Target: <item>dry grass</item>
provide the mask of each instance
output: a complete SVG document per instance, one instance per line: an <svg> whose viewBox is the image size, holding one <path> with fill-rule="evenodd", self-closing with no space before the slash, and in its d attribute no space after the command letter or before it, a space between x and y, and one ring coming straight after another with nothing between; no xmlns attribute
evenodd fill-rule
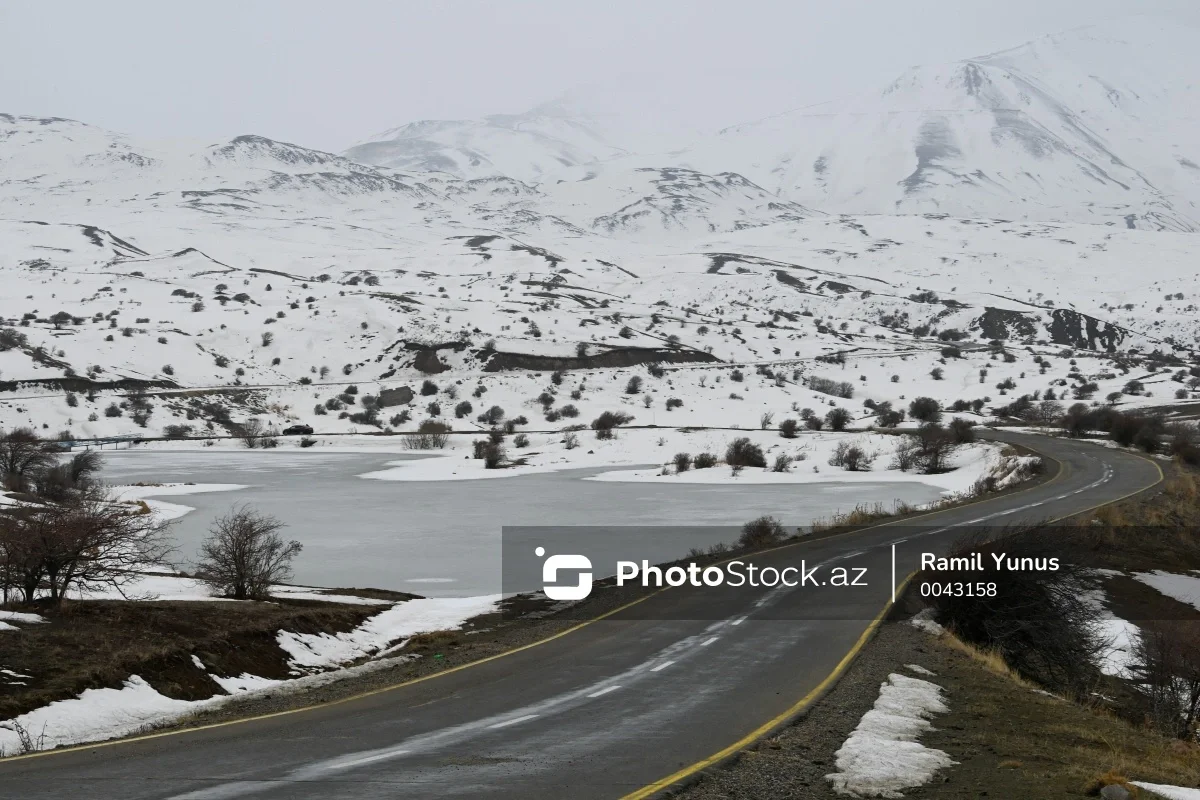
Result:
<svg viewBox="0 0 1200 800"><path fill-rule="evenodd" d="M0 684L0 719L6 719L90 688L119 687L130 674L138 674L165 695L179 699L203 699L223 692L220 687L191 661L194 654L217 675L237 675L245 672L271 678L289 678L286 654L278 647L275 636L280 629L304 633L337 632L351 629L378 609L304 601L279 600L271 603L231 602L147 602L95 601L67 603L61 609L31 608L47 618L48 624L24 625L19 633L9 632L0 637L0 663L7 669L32 676L27 685Z"/></svg>
<svg viewBox="0 0 1200 800"><path fill-rule="evenodd" d="M1026 689L1036 689L1034 685L1020 676L1004 659L998 651L993 649L988 650L982 649L961 639L952 633L948 631L939 637L941 642L950 648L967 656L994 674L1005 678Z"/></svg>
<svg viewBox="0 0 1200 800"><path fill-rule="evenodd" d="M1124 788L1133 796L1138 796L1140 789L1129 783L1128 779L1122 774L1115 770L1110 770L1086 782L1084 789L1084 793L1089 796L1098 796L1104 787L1114 785Z"/></svg>
<svg viewBox="0 0 1200 800"><path fill-rule="evenodd" d="M451 650L460 646L464 643L465 636L462 631L454 630L442 630L418 634L410 638L404 649L405 651L423 654L438 653L447 650Z"/></svg>
<svg viewBox="0 0 1200 800"><path fill-rule="evenodd" d="M950 713L935 720L936 733L922 738L924 745L943 749L962 764L951 772L951 783L924 789L932 797L977 797L976 789L987 788L991 797L1066 797L1095 795L1105 783L1124 783L1128 778L1178 786L1200 786L1200 747L1168 738L1127 722L1101 708L1084 707L1041 693L1019 680L1001 659L960 642L950 635L938 638L936 647L948 657L940 664L928 663L939 675L934 680L945 688Z"/></svg>
<svg viewBox="0 0 1200 800"><path fill-rule="evenodd" d="M908 504L901 501L895 501L891 508L886 507L882 502L871 505L861 504L847 512L836 512L828 518L815 519L811 525L811 533L816 534L869 525L882 520L899 517L912 513L915 509Z"/></svg>

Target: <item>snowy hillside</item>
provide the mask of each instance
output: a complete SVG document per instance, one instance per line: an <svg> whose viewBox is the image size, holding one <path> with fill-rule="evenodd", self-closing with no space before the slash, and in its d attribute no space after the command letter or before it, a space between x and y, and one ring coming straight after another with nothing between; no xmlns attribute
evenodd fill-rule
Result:
<svg viewBox="0 0 1200 800"><path fill-rule="evenodd" d="M734 169L791 200L829 211L860 214L935 213L1020 219L1115 223L1148 230L1196 231L1200 225L1200 141L1200 58L1193 44L1197 32L1145 18L1063 32L1010 50L957 63L913 68L878 93L803 109L728 129L684 154L683 162L702 170Z"/></svg>
<svg viewBox="0 0 1200 800"><path fill-rule="evenodd" d="M432 416L466 430L488 427L477 416L492 406L552 427L589 421L601 411L626 407L639 423L754 427L762 416L840 404L865 421L864 399L903 405L925 394L983 418L1024 394L1138 405L1197 400L1196 215L1198 115L1189 71L1159 75L1195 57L1174 32L1143 24L1123 30L1081 29L962 64L912 70L880 96L737 127L680 155L626 153L620 136L565 101L477 123L414 123L338 155L249 134L218 142L147 142L71 120L0 115L0 422L80 435L159 433L169 424L223 432L252 415L278 425L299 419L323 431L409 430ZM381 400L369 414L348 386ZM821 379L849 385L829 394Z"/></svg>

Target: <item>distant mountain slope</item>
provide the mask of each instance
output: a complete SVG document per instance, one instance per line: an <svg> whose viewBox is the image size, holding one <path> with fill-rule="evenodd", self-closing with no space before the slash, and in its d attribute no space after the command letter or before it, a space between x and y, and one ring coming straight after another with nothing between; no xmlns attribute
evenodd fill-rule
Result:
<svg viewBox="0 0 1200 800"><path fill-rule="evenodd" d="M623 150L606 140L598 122L569 108L550 103L522 114L489 116L481 120L427 121L414 122L385 131L348 149L345 157L368 164L411 171L440 171L467 178L503 175L527 182L537 182L547 175L563 168L597 161L623 154Z"/></svg>
<svg viewBox="0 0 1200 800"><path fill-rule="evenodd" d="M847 213L945 213L974 216L1115 223L1141 229L1200 230L1200 132L1200 55L1194 45L1196 33L1140 19L1064 32L1007 51L947 65L914 67L878 94L808 108L728 129L691 149L681 160L700 169L734 169L785 197L824 210Z"/></svg>

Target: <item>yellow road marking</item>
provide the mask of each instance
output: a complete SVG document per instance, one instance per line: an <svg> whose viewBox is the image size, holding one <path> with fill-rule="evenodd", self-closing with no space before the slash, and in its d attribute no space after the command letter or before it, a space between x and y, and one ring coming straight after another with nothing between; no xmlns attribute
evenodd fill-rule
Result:
<svg viewBox="0 0 1200 800"><path fill-rule="evenodd" d="M890 602L875 618L837 665L819 684L786 710L720 751L653 783L624 796L620 800L643 800L689 776L718 762L762 738L804 710L818 699L837 681L880 626L890 607ZM912 577L911 573L903 582L901 589L907 586Z"/></svg>
<svg viewBox="0 0 1200 800"><path fill-rule="evenodd" d="M444 670L398 683L331 701L204 725L90 744L85 744L9 757L0 760L0 766L9 762L132 743L208 730L315 710L334 706L388 692L474 667L551 642L647 600L665 590L660 589L649 594L540 640L493 655Z"/></svg>
<svg viewBox="0 0 1200 800"><path fill-rule="evenodd" d="M837 681L876 631L893 604L889 602L858 639L855 644L822 682L787 710L727 747L670 775L620 798L620 800L643 800L715 764L760 739L819 699L832 684ZM1136 454L1131 454L1153 465L1158 473L1158 479L1150 485L1069 515L1049 520L1053 522L1086 513L1100 507L1126 499L1156 486L1165 479L1161 466L1155 461ZM1040 486L1047 486L1059 479L1065 471L1065 465L1053 458L1059 465L1059 470L1053 478ZM897 596L902 595L905 588L916 573L910 573L897 589ZM949 509L939 510L923 516L927 516L975 504L968 503ZM883 527L897 522L889 522L871 527ZM850 531L856 533L869 528Z"/></svg>
<svg viewBox="0 0 1200 800"><path fill-rule="evenodd" d="M126 744L198 732L327 708L396 690L487 663L545 644L568 635L598 621L614 615L666 591L668 587L656 591L552 635L525 645L445 670L376 689L321 703L198 726L37 752L0 759L0 766L6 763ZM904 520L887 522L834 534L814 540L796 542L776 549L780 550L817 541L821 541L916 519L921 519L972 505L1000 500L1003 496L982 499L908 518ZM824 690L851 661L880 622L887 610L886 606L856 644L824 681L805 697L810 698ZM724 756L714 756L679 772L672 782L679 780L703 768ZM1109 503L1119 501L1152 487L1163 480L1162 470L1155 462L1149 461L1158 469L1159 479L1152 485L1077 513L1084 513ZM1065 472L1065 464L1042 454L1059 464L1059 469L1053 478L1038 486L1047 486L1059 480ZM623 799L647 796L635 792Z"/></svg>

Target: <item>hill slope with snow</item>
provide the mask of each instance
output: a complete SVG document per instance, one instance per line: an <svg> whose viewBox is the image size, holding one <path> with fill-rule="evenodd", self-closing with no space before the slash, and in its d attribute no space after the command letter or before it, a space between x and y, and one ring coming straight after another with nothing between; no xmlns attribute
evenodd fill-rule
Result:
<svg viewBox="0 0 1200 800"><path fill-rule="evenodd" d="M646 422L754 427L762 414L839 403L861 416L864 398L902 406L919 393L986 415L1024 394L1139 405L1197 399L1196 220L1193 86L1188 75L1155 78L1180 52L1179 42L1152 26L1122 34L1086 28L961 64L913 70L878 97L839 105L827 115L800 112L732 129L676 156L627 154L610 126L590 127L574 106L553 103L529 114L474 123L417 124L380 136L371 163L251 134L219 142L147 142L68 119L0 116L0 427L22 424L80 435L162 431L168 424L221 431L252 414L279 424L299 419L323 430L410 429L431 416L473 429L486 407L567 425L554 409L569 405L584 419L623 406ZM852 384L849 398L816 391L813 377ZM345 387L388 400L370 414ZM158 398L147 416L141 391Z"/></svg>

